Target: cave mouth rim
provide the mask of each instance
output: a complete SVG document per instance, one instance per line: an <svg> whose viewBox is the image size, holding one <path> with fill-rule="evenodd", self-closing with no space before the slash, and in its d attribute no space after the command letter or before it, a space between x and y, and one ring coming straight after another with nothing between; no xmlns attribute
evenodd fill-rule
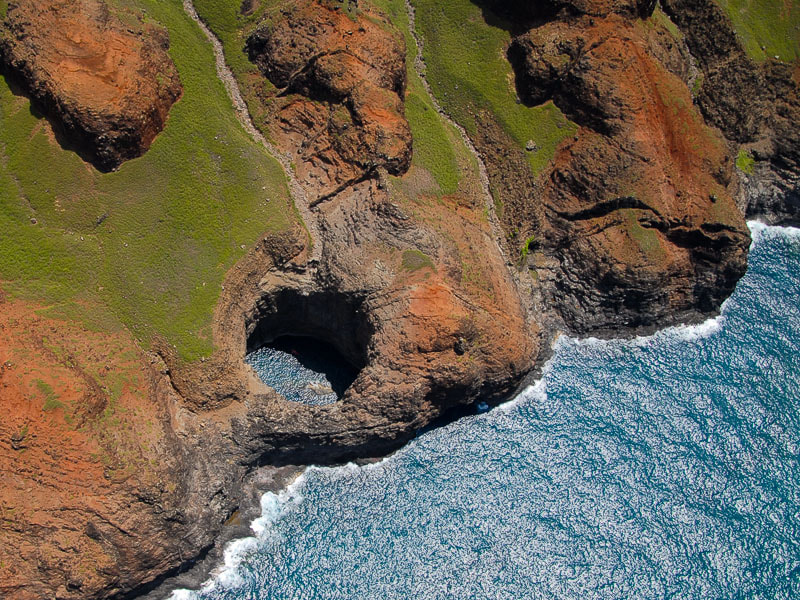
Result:
<svg viewBox="0 0 800 600"><path fill-rule="evenodd" d="M259 367L247 359L266 348L292 358L295 364L312 373L323 378L324 382L313 378L307 380L305 388L320 397L335 395L335 399L320 404L330 404L341 401L357 379L364 367L355 364L333 343L319 336L306 333L290 332L280 333L270 338L261 337L255 345L248 340L248 347L244 359L253 369L261 382L277 391L288 401L304 404L318 404L303 399L304 395L291 390L289 386L281 385L280 380L265 377ZM330 388L330 392L324 393L324 387Z"/></svg>
<svg viewBox="0 0 800 600"><path fill-rule="evenodd" d="M336 401L344 399L353 384L370 364L372 357L371 346L375 335L374 325L365 306L366 297L361 294L344 292L328 287L310 287L303 286L273 289L261 295L245 315L242 359L248 363L250 355L265 347L271 347L291 355L291 347L281 347L281 340L288 340L301 346L309 356L294 357L307 360L305 366L302 361L284 363L276 356L265 356L265 361L273 361L275 377L270 376L269 368L258 374L261 381L284 395L279 388L296 390L297 379L292 379L293 374L299 378L305 376L308 382L324 379L328 387L330 371L336 376L338 372ZM342 372L349 373L344 378Z"/></svg>

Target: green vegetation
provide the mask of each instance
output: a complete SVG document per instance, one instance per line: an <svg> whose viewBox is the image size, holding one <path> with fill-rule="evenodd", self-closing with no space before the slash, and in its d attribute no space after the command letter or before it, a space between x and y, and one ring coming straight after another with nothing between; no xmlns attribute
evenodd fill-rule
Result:
<svg viewBox="0 0 800 600"><path fill-rule="evenodd" d="M751 153L741 148L735 162L737 169L748 175L753 175L755 167L755 160Z"/></svg>
<svg viewBox="0 0 800 600"><path fill-rule="evenodd" d="M459 172L452 141L445 130L445 126L426 93L421 88L410 91L406 99L406 115L412 130L414 149L413 162L428 170L434 178L443 194L452 194L457 191L459 180Z"/></svg>
<svg viewBox="0 0 800 600"><path fill-rule="evenodd" d="M554 156L556 147L564 138L574 134L576 127L550 102L538 107L526 107L518 101L514 85L513 71L504 54L512 36L497 17L489 24L482 13L482 9L470 0L452 0L445 2L434 0L412 0L416 13L417 29L424 41L424 53L431 88L442 105L472 136L476 134L480 126L476 116L483 111L491 112L505 131L521 150L532 139L539 150L526 154L534 174L540 172Z"/></svg>
<svg viewBox="0 0 800 600"><path fill-rule="evenodd" d="M183 12L181 1L133 0L129 3L169 28L172 55L184 86L184 97L172 107L167 126L143 157L124 163L118 172L101 174L55 142L45 121L34 114L26 98L15 95L4 81L0 79L0 278L6 292L45 303L65 306L64 315L72 319L83 313L89 321L124 324L146 345L155 335L165 338L185 360L197 359L212 352L211 319L225 272L264 232L288 228L296 218L282 169L240 126L224 89L216 75L212 50L199 27Z"/></svg>
<svg viewBox="0 0 800 600"><path fill-rule="evenodd" d="M248 16L242 15L240 11L241 3L222 0L194 0L194 4L198 14L220 40L224 46L226 62L237 77L247 73L258 74L258 68L250 62L243 49L245 40L241 33L242 29L245 25L258 22L269 12L274 12L278 7L275 1L260 2L263 6L255 14Z"/></svg>
<svg viewBox="0 0 800 600"><path fill-rule="evenodd" d="M789 62L800 59L800 0L717 0L729 16L747 52L752 58L762 61L769 57L777 56L782 61Z"/></svg>
<svg viewBox="0 0 800 600"><path fill-rule="evenodd" d="M677 26L663 10L659 4L657 4L650 18L645 21L649 26L660 25L666 29L674 39L681 40L684 38L683 34Z"/></svg>
<svg viewBox="0 0 800 600"><path fill-rule="evenodd" d="M698 73L693 82L692 81L691 92L693 97L698 95L702 87L704 80L704 76L702 73Z"/></svg>
<svg viewBox="0 0 800 600"><path fill-rule="evenodd" d="M37 388L44 398L43 411L48 412L59 408L63 408L63 404L58 399L58 397L51 385L38 378L35 382Z"/></svg>
<svg viewBox="0 0 800 600"><path fill-rule="evenodd" d="M265 112L260 100L272 96L276 90L270 81L261 75L258 69L249 59L244 51L246 38L255 27L263 22L269 22L270 18L286 8L286 4L278 0L263 0L257 4L259 8L250 15L243 15L240 9L242 3L223 0L194 0L195 8L202 19L222 43L226 62L236 79L254 122L262 125ZM263 134L268 137L266 127L260 127Z"/></svg>
<svg viewBox="0 0 800 600"><path fill-rule="evenodd" d="M29 425L26 423L20 430L21 431L17 432L12 438L20 442L24 440L27 435L29 431ZM12 513L15 509L11 509Z"/></svg>
<svg viewBox="0 0 800 600"><path fill-rule="evenodd" d="M442 193L446 195L455 193L464 170L473 170L477 166L457 132L453 128L446 124L434 105L414 67L418 55L416 44L410 32L407 12L404 0L373 0L372 4L382 11L389 19L404 35L407 52L406 62L407 70L406 116L412 131L414 149L413 164L430 172L436 181Z"/></svg>
<svg viewBox="0 0 800 600"><path fill-rule="evenodd" d="M425 268L435 269L433 261L424 253L418 250L407 250L403 252L402 259L402 266L404 270L413 272Z"/></svg>
<svg viewBox="0 0 800 600"><path fill-rule="evenodd" d="M532 246L535 240L535 236L531 236L526 239L522 247L521 252L521 263L524 264L531 250L531 246Z"/></svg>
<svg viewBox="0 0 800 600"><path fill-rule="evenodd" d="M660 261L664 259L665 253L660 240L659 235L655 229L643 227L639 221L635 210L626 209L622 211L626 219L627 227L628 232L631 238L647 257L655 261Z"/></svg>
<svg viewBox="0 0 800 600"><path fill-rule="evenodd" d="M7 0L0 0L0 19L4 19L7 15L8 8L8 4Z"/></svg>

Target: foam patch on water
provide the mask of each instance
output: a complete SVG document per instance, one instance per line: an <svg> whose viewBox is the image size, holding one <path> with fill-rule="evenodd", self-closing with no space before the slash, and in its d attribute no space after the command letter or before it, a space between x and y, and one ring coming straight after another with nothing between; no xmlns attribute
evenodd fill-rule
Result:
<svg viewBox="0 0 800 600"><path fill-rule="evenodd" d="M719 332L724 325L725 303L722 303L721 314L710 318L700 324L683 324L667 327L647 336L637 336L630 338L621 338L603 339L591 336L582 338L576 338L564 335L559 337L555 346L556 351L561 346L614 347L641 347L673 342L684 342L691 343L706 339Z"/></svg>
<svg viewBox="0 0 800 600"><path fill-rule="evenodd" d="M306 480L306 472L302 472L289 486L277 493L267 492L261 497L261 516L255 519L250 526L255 535L234 540L227 544L223 552L223 564L212 571L209 578L201 586L200 592L183 589L175 590L168 600L197 600L201 595L220 589L233 589L241 587L246 582L241 572L242 564L252 555L258 551L263 541L272 534L274 524L294 509L304 500L301 492Z"/></svg>
<svg viewBox="0 0 800 600"><path fill-rule="evenodd" d="M546 376L550 369L552 359L545 364L543 370L542 377L533 384L524 389L514 398L500 405L495 410L503 414L507 414L512 412L523 403L537 402L546 400L547 396L547 391Z"/></svg>
<svg viewBox="0 0 800 600"><path fill-rule="evenodd" d="M270 534L273 525L297 506L303 499L302 490L307 478L307 470L300 475L288 486L277 494L273 492L266 492L261 499L262 515L251 523L251 529L259 539L263 539Z"/></svg>
<svg viewBox="0 0 800 600"><path fill-rule="evenodd" d="M747 222L754 243L766 236L774 237L776 236L790 238L796 238L800 237L800 228L789 226L768 225L758 221L752 220Z"/></svg>

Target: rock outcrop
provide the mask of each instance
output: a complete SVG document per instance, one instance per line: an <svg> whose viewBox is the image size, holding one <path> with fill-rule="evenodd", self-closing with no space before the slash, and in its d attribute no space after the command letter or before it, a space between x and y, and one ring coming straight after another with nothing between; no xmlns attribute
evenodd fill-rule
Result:
<svg viewBox="0 0 800 600"><path fill-rule="evenodd" d="M0 403L4 416L0 423L0 541L0 597L12 600L38 600L42 598L105 598L120 595L138 583L155 578L174 566L176 546L181 546L188 518L183 508L185 488L178 474L185 469L184 456L170 426L169 411L176 402L168 382L139 350L128 332L107 333L87 330L83 325L41 315L41 307L16 300L4 301L0 293Z"/></svg>
<svg viewBox="0 0 800 600"><path fill-rule="evenodd" d="M645 25L626 15L639 14L631 4L587 5L579 4L580 16L559 16L516 37L508 53L516 72L518 90L524 102L535 105L550 99L581 128L574 138L563 143L541 188L546 213L539 231L539 267L552 284L547 294L568 325L577 332L652 325L693 313L712 313L729 294L745 270L749 234L734 199L737 183L723 137L705 125L684 82L655 58ZM679 64L682 57L674 46L658 49L670 64Z"/></svg>
<svg viewBox="0 0 800 600"><path fill-rule="evenodd" d="M352 16L340 7L310 0L289 4L250 34L245 45L248 56L279 90L280 110L274 114L277 126L273 131L288 143L299 146L305 168L298 173L302 179L309 177L317 180L317 198L328 197L383 168L392 175L402 174L409 168L411 157L411 132L404 115L404 100L406 76L404 40L385 19L373 13L369 18L361 11Z"/></svg>
<svg viewBox="0 0 800 600"><path fill-rule="evenodd" d="M142 155L164 126L171 106L180 97L181 87L177 71L168 53L169 39L166 30L151 24L133 13L124 13L125 21L117 11L101 0L19 0L9 2L5 21L0 24L0 68L32 98L37 108L52 121L64 144L76 150L102 171L117 169L123 161Z"/></svg>
<svg viewBox="0 0 800 600"><path fill-rule="evenodd" d="M708 123L720 129L727 138L753 157L755 164L750 172L745 174L743 192L747 215L775 223L800 224L800 92L800 65L786 64L769 58L762 64L757 63L746 54L728 18L717 4L700 0L665 0L664 8L685 34L686 41L699 70L695 100Z"/></svg>

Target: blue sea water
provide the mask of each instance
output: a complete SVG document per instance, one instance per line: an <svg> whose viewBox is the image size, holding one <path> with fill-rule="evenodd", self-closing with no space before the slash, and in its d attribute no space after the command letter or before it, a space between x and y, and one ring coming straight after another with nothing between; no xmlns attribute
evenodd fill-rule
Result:
<svg viewBox="0 0 800 600"><path fill-rule="evenodd" d="M508 404L425 433L383 462L363 467L309 468L288 490L262 498L263 516L253 523L254 537L232 543L226 551L225 566L200 592L176 591L175 598L227 599L645 599L800 598L800 231L751 224L754 240L748 272L718 318L701 326L669 328L652 336L625 341L560 339L540 381Z"/></svg>
<svg viewBox="0 0 800 600"><path fill-rule="evenodd" d="M336 402L354 380L358 371L346 362L332 346L308 337L284 336L248 354L245 361L251 365L263 382L277 391L290 401L313 405L321 405Z"/></svg>

